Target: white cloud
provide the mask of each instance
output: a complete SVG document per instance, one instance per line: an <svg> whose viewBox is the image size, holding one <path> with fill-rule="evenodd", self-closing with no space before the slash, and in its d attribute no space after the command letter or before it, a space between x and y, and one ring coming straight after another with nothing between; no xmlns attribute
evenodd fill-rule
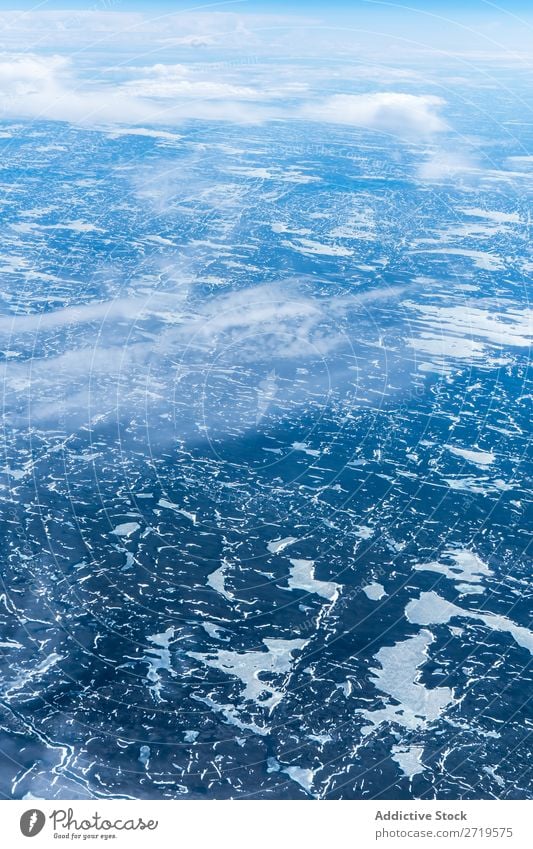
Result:
<svg viewBox="0 0 533 849"><path fill-rule="evenodd" d="M250 87L234 85L227 83L210 80L192 80L184 78L180 75L166 75L163 79L143 78L126 83L123 89L130 90L136 96L161 99L194 98L198 100L256 100L261 99L261 93Z"/></svg>
<svg viewBox="0 0 533 849"><path fill-rule="evenodd" d="M16 56L0 62L0 85L7 88L15 95L33 94L55 85L58 77L68 66L68 60L60 56L51 56L47 57L34 55Z"/></svg>
<svg viewBox="0 0 533 849"><path fill-rule="evenodd" d="M159 71L142 79L121 83L95 84L88 80L77 77L72 63L63 57L25 56L14 55L0 62L0 94L2 98L4 115L8 117L56 120L89 125L114 124L132 124L175 125L187 119L224 120L239 123L256 123L274 115L251 101L263 99L261 93L247 86L241 86L214 79L193 79L190 73L174 65L167 71L160 71L164 66L155 66Z"/></svg>
<svg viewBox="0 0 533 849"><path fill-rule="evenodd" d="M419 167L417 174L418 178L427 182L441 182L472 174L478 169L475 161L471 155L464 152L452 152L440 150L432 153Z"/></svg>
<svg viewBox="0 0 533 849"><path fill-rule="evenodd" d="M60 409L73 425L87 419L89 407L91 416L104 414L116 408L118 398L123 411L133 410L148 392L156 405L172 396L178 363L186 374L189 368L204 374L218 361L240 369L242 365L266 367L274 358L300 363L351 346L350 331L342 330L343 319L363 305L386 298L397 298L401 290L391 289L345 295L333 294L317 297L313 283L289 279L281 285L264 285L216 295L198 303L194 291L187 300L185 292L153 293L150 298L126 298L65 308L44 314L6 318L0 326L0 334L17 341L17 347L30 346L34 355L29 359L9 360L3 364L2 376L6 422L26 421L30 406L32 421L55 419ZM51 334L55 335L55 354L38 356L37 351ZM34 339L24 339L22 334L35 333ZM71 331L76 331L57 336L61 329ZM97 334L91 322L99 323Z"/></svg>
<svg viewBox="0 0 533 849"><path fill-rule="evenodd" d="M99 120L137 122L156 114L156 110L147 104L143 104L137 99L121 93L120 88L108 88L102 91L94 90L83 90L74 75L71 63L67 59L57 56L15 56L4 58L0 65L0 94L3 100L4 114L25 118L38 118L79 122Z"/></svg>
<svg viewBox="0 0 533 849"><path fill-rule="evenodd" d="M300 112L300 116L313 120L362 127L409 137L427 137L447 129L447 125L437 112L445 102L439 97L428 95L417 95L394 92L379 92L363 94L337 94L321 102L304 106Z"/></svg>
<svg viewBox="0 0 533 849"><path fill-rule="evenodd" d="M95 321L115 321L125 319L134 320L143 318L154 311L154 305L149 304L148 299L132 298L119 298L113 301L95 302L68 307L53 311L23 315L5 316L0 316L0 334L8 333L13 334L39 332L88 323Z"/></svg>
<svg viewBox="0 0 533 849"><path fill-rule="evenodd" d="M92 81L86 73L79 75L72 61L61 56L21 55L13 54L0 61L0 91L6 117L56 120L92 125L177 125L188 119L256 123L272 120L309 120L365 127L406 137L427 138L445 129L446 125L438 112L443 102L439 97L391 92L334 95L320 102L307 102L308 93L305 85L285 69L283 73L251 74L248 66L222 65L204 63L187 66L182 63L164 64L129 69L129 73L142 74L136 78L123 80L124 70L118 80L116 67L106 69L110 82ZM284 104L287 98L298 98L297 106Z"/></svg>

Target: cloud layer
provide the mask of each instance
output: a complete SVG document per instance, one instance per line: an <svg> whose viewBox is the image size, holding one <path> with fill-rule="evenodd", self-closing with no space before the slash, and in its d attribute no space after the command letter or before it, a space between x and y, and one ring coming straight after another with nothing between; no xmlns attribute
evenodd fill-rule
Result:
<svg viewBox="0 0 533 849"><path fill-rule="evenodd" d="M440 113L445 101L432 95L392 91L357 94L352 93L317 96L295 69L285 68L281 71L230 65L221 66L216 63L157 63L153 65L123 69L109 68L96 81L79 71L71 60L59 55L14 55L0 57L0 93L5 117L11 119L56 120L92 126L111 125L145 125L174 126L191 119L252 123L271 121L309 121L352 126L394 134L407 139L426 139L448 128Z"/></svg>
<svg viewBox="0 0 533 849"><path fill-rule="evenodd" d="M350 350L355 340L344 326L347 318L362 309L366 312L374 302L397 299L403 290L390 288L362 293L317 295L304 281L287 280L280 284L254 286L238 291L217 294L204 300L186 299L182 292L154 293L148 298L131 297L65 308L46 313L5 318L0 322L0 347L34 350L31 358L10 360L4 363L2 378L5 410L8 422L27 420L30 408L33 422L56 419L59 411L74 423L112 411L118 406L129 412L147 396L171 397L177 372L185 374L192 370L205 377L214 369L269 367L274 361L300 363L319 361L343 349ZM60 350L44 356L36 353L50 338L61 339Z"/></svg>

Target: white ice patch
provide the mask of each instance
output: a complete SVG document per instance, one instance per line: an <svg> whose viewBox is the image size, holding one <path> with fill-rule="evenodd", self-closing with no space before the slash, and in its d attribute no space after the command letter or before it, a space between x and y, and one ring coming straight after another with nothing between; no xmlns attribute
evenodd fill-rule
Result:
<svg viewBox="0 0 533 849"><path fill-rule="evenodd" d="M455 359L468 361L479 360L483 357L485 350L481 343L468 338L457 338L440 334L437 327L433 332L422 332L419 336L409 340L410 346L423 353L437 358L437 362L430 363L426 362L420 363L418 367L421 372L435 371L439 373L445 373L449 371L442 360Z"/></svg>
<svg viewBox="0 0 533 849"><path fill-rule="evenodd" d="M135 135L140 136L149 137L166 141L179 141L183 137L175 133L139 127L132 128L116 129L108 131L109 138L116 139L125 136Z"/></svg>
<svg viewBox="0 0 533 849"><path fill-rule="evenodd" d="M435 322L434 328L443 334L449 333L460 337L466 335L478 337L494 345L529 347L531 339L531 319L533 311L529 309L511 309L503 313L496 314L480 308L466 305L459 306L443 307L410 303L427 323Z"/></svg>
<svg viewBox="0 0 533 849"><path fill-rule="evenodd" d="M220 632L225 630L213 623L209 622L201 622L202 626L209 636L215 639L223 640L227 640L229 638L221 636Z"/></svg>
<svg viewBox="0 0 533 849"><path fill-rule="evenodd" d="M15 480L21 480L29 473L30 469L12 469L6 465L0 471L5 474L11 477Z"/></svg>
<svg viewBox="0 0 533 849"><path fill-rule="evenodd" d="M436 720L454 701L454 691L448 687L426 688L419 680L418 670L426 661L428 648L434 640L434 635L424 628L417 634L390 647L382 647L375 657L381 668L373 670L376 688L391 697L400 704L388 704L385 708L373 711L365 710L360 712L371 724L361 729L364 736L383 722L394 722L408 729L419 729Z"/></svg>
<svg viewBox="0 0 533 849"><path fill-rule="evenodd" d="M321 181L321 177L308 174L295 167L291 167L284 169L280 167L276 168L259 168L235 166L227 169L228 173L237 174L244 177L258 180L273 181L278 181L287 183L304 184Z"/></svg>
<svg viewBox="0 0 533 849"><path fill-rule="evenodd" d="M504 269L503 261L496 254L480 251L448 247L446 248L429 248L422 250L416 250L412 253L419 254L448 255L454 255L463 256L471 259L477 268L487 271L496 271Z"/></svg>
<svg viewBox="0 0 533 849"><path fill-rule="evenodd" d="M446 549L442 555L454 561L452 566L436 561L414 565L416 571L432 571L443 575L452 580L462 582L455 587L461 592L483 592L483 588L479 586L483 578L492 575L492 570L475 554L465 549Z"/></svg>
<svg viewBox="0 0 533 849"><path fill-rule="evenodd" d="M492 364L485 347L508 349L510 347L529 347L531 340L531 319L532 311L528 309L509 309L504 312L496 313L477 307L467 305L444 307L406 302L405 306L413 309L419 315L419 326L409 341L410 346L426 354L433 355L441 364L447 359L467 361L483 361L487 364Z"/></svg>
<svg viewBox="0 0 533 849"><path fill-rule="evenodd" d="M105 232L102 228L96 226L91 223L80 220L74 220L76 221L65 222L62 226L67 229L77 232Z"/></svg>
<svg viewBox="0 0 533 849"><path fill-rule="evenodd" d="M270 552L274 554L279 553L289 546L298 541L298 538L292 537L288 537L272 541L267 544L267 548Z"/></svg>
<svg viewBox="0 0 533 849"><path fill-rule="evenodd" d="M308 229L297 229L290 227L286 224L282 222L274 222L271 226L272 232L279 234L287 234L305 236L312 232Z"/></svg>
<svg viewBox="0 0 533 849"><path fill-rule="evenodd" d="M301 559L290 559L291 566L290 575L288 582L290 589L299 589L304 590L310 593L315 593L333 602L337 597L339 592L340 585L334 582L321 581L314 578L314 561Z"/></svg>
<svg viewBox="0 0 533 849"><path fill-rule="evenodd" d="M294 442L291 446L293 450L301 451L311 456L320 457L320 451L313 449L309 448L308 443Z"/></svg>
<svg viewBox="0 0 533 849"><path fill-rule="evenodd" d="M423 747L414 745L410 746L397 745L392 748L392 759L397 762L405 776L410 779L415 775L424 771L425 767L420 761L424 751Z"/></svg>
<svg viewBox="0 0 533 849"><path fill-rule="evenodd" d="M140 527L139 523L133 522L124 523L117 526L113 529L112 533L118 536L123 537L128 537L137 531Z"/></svg>
<svg viewBox="0 0 533 849"><path fill-rule="evenodd" d="M14 680L3 684L3 691L8 698L11 692L23 688L26 684L34 679L39 679L44 675L60 661L64 659L64 655L61 655L54 651L45 658L41 662L29 670L20 672Z"/></svg>
<svg viewBox="0 0 533 849"><path fill-rule="evenodd" d="M44 230L62 230L64 229L82 233L85 232L105 232L102 228L96 226L91 223L80 220L63 222L51 225L38 225Z"/></svg>
<svg viewBox="0 0 533 849"><path fill-rule="evenodd" d="M139 758L138 759L143 766L144 766L147 770L150 756L150 747L143 744L140 748Z"/></svg>
<svg viewBox="0 0 533 849"><path fill-rule="evenodd" d="M286 773L290 778L301 786L307 793L312 794L312 787L314 779L314 772L311 770L296 766L289 766L282 769L282 772Z"/></svg>
<svg viewBox="0 0 533 849"><path fill-rule="evenodd" d="M223 565L221 566L207 577L207 584L213 588L217 592L228 600L232 600L234 597L233 593L226 589L225 583L226 579L226 571L229 567L229 564L225 561L223 561Z"/></svg>
<svg viewBox="0 0 533 849"><path fill-rule="evenodd" d="M372 537L374 533L374 531L371 527L363 525L359 525L355 528L354 532L357 537L361 539L368 539Z"/></svg>
<svg viewBox="0 0 533 849"><path fill-rule="evenodd" d="M340 245L324 244L305 238L301 238L295 241L283 240L282 245L302 254L313 256L347 257L353 255L353 250Z"/></svg>
<svg viewBox="0 0 533 849"><path fill-rule="evenodd" d="M197 520L196 514L192 513L165 499L161 499L157 502L159 506L172 510L184 516L190 520L194 524L196 524Z"/></svg>
<svg viewBox="0 0 533 849"><path fill-rule="evenodd" d="M476 207L470 208L460 208L459 211L464 214L470 216L478 217L492 222L506 224L520 224L520 217L519 213L515 212L510 213L484 209Z"/></svg>
<svg viewBox="0 0 533 849"><path fill-rule="evenodd" d="M504 788L505 786L505 781L496 773L495 768L487 765L482 767L484 772L492 777L495 781L498 786Z"/></svg>
<svg viewBox="0 0 533 849"><path fill-rule="evenodd" d="M268 726L262 727L253 722L245 722L241 720L237 709L233 705L227 704L219 704L209 697L202 697L192 694L191 698L206 705L209 709L221 714L228 723L242 730L246 730L261 736L265 736L271 732Z"/></svg>
<svg viewBox="0 0 533 849"><path fill-rule="evenodd" d="M455 585L456 590L462 595L473 594L483 594L484 590L484 587L478 584L459 583Z"/></svg>
<svg viewBox="0 0 533 849"><path fill-rule="evenodd" d="M144 662L148 663L149 669L147 675L147 680L151 682L151 689L158 702L164 701L161 696L162 680L158 670L167 670L174 678L175 674L171 667L171 660L169 648L170 641L174 636L174 627L169 627L165 632L151 635L147 639L157 647L155 648L149 648L146 652L143 658Z"/></svg>
<svg viewBox="0 0 533 849"><path fill-rule="evenodd" d="M500 478L490 479L485 476L476 477L470 476L461 477L443 478L444 481L451 489L459 491L468 491L477 494L487 494L500 492L509 490L513 487Z"/></svg>
<svg viewBox="0 0 533 849"><path fill-rule="evenodd" d="M503 615L466 610L444 599L435 592L423 592L418 599L411 600L407 605L405 611L408 622L424 625L435 624L447 624L453 617L468 618L482 622L490 629L511 634L517 644L525 648L533 655L533 632L526 628L517 625Z"/></svg>
<svg viewBox="0 0 533 849"><path fill-rule="evenodd" d="M446 444L444 447L451 453L464 459L478 466L483 467L490 465L494 462L495 456L492 452L488 452L477 450L469 450Z"/></svg>
<svg viewBox="0 0 533 849"><path fill-rule="evenodd" d="M363 591L368 598L375 601L379 600L386 595L384 587L379 583L372 583L362 588Z"/></svg>
<svg viewBox="0 0 533 849"><path fill-rule="evenodd" d="M260 680L259 675L263 673L278 676L290 671L293 661L292 654L306 644L306 640L299 639L289 640L264 638L263 642L267 651L257 651L239 652L220 649L212 653L188 652L188 655L213 668L221 670L224 674L236 676L245 686L241 696L245 700L253 700L260 706L272 709L283 699L284 692L270 684ZM267 698L259 698L267 694Z"/></svg>

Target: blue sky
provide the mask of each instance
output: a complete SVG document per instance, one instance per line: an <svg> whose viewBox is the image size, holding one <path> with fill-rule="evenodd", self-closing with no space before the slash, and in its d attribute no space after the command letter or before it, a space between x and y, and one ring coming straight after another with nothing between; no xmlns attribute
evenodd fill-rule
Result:
<svg viewBox="0 0 533 849"><path fill-rule="evenodd" d="M333 60L348 52L357 53L371 49L385 61L391 58L391 48L415 51L425 49L443 55L477 53L489 58L512 53L530 57L533 43L533 0L405 0L405 4L397 0L270 0L119 0L0 0L0 13L10 12L9 23L0 30L0 50L55 50L64 54L79 47L81 36L85 37L86 43L105 43L110 50L128 47L128 38L113 37L112 31L136 32L136 45L131 48L138 52L144 39L151 48L156 44L155 28L160 27L159 42L164 41L167 15L174 29L184 26L184 34L197 30L207 37L212 31L220 33L222 17L227 21L227 30L246 29L267 47L286 55L313 55L316 59ZM215 43L220 52L242 49L244 44L218 38ZM74 25L79 31L75 40L63 37L65 32L71 33ZM146 18L146 31L141 31L145 24L133 13L140 13ZM56 19L65 14L64 28ZM253 49L257 55L262 52L257 44ZM280 35L285 28L285 41ZM248 50L252 50L250 37Z"/></svg>
<svg viewBox="0 0 533 849"><path fill-rule="evenodd" d="M307 0L269 0L265 2L258 0L229 0L229 2L204 2L198 0L108 0L36 0L0 0L0 9L17 11L22 10L44 11L48 10L71 9L90 11L140 11L151 12L157 9L168 11L191 11L195 9L217 9L229 11L254 12L299 13L303 14L341 12L345 15L364 12L369 13L394 13L400 10L408 10L470 16L475 13L490 16L496 16L508 13L531 13L532 7L531 0L499 0L495 2L483 0L444 0L407 0L403 3L398 0Z"/></svg>

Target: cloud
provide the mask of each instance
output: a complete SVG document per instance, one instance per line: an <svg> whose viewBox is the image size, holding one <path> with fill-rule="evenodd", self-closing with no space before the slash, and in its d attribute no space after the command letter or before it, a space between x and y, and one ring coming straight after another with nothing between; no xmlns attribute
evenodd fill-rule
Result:
<svg viewBox="0 0 533 849"><path fill-rule="evenodd" d="M17 335L21 333L41 332L96 322L101 323L120 320L141 321L151 315L157 315L172 308L183 300L183 295L172 295L161 293L152 293L151 298L118 298L112 301L95 302L66 307L54 311L22 315L0 316L0 334L8 334Z"/></svg>
<svg viewBox="0 0 533 849"><path fill-rule="evenodd" d="M115 124L133 124L174 125L188 119L231 121L237 123L256 123L274 115L264 109L260 111L255 102L263 99L262 93L252 88L205 77L204 68L200 79L194 77L193 73L179 65L167 66L157 65L143 78L125 82L95 83L83 78L78 78L72 64L68 59L57 56L11 56L0 63L0 94L2 98L4 117L55 120L87 125Z"/></svg>
<svg viewBox="0 0 533 849"><path fill-rule="evenodd" d="M182 73L173 75L167 74L158 79L148 77L130 81L123 87L125 91L130 91L136 96L161 99L193 98L201 100L259 100L262 96L260 92L248 86L239 86L213 80L194 80L188 79Z"/></svg>
<svg viewBox="0 0 533 849"><path fill-rule="evenodd" d="M17 316L0 326L0 331L20 340L19 348L27 347L28 359L7 360L3 365L3 387L7 424L26 422L30 413L33 422L54 420L60 412L73 427L120 408L126 414L136 409L148 393L156 411L173 395L177 372L207 375L216 365L241 373L244 364L251 370L271 368L274 360L295 365L326 357L333 352L351 348L353 330L345 328L345 319L375 301L397 298L402 290L390 289L348 295L339 293L317 294L315 281L292 280L203 297L192 290L186 300L181 292L153 294L150 298L126 298L103 303L92 303L33 316ZM54 354L44 355L50 335L54 333ZM36 335L27 341L23 335L31 331ZM90 322L99 322L97 334Z"/></svg>
<svg viewBox="0 0 533 849"><path fill-rule="evenodd" d="M448 127L438 112L444 101L438 97L391 92L335 95L319 102L307 102L307 87L287 73L251 74L249 67L211 63L196 63L188 67L182 63L164 64L120 70L111 66L106 73L109 81L91 80L85 73L79 76L72 60L57 55L45 56L28 54L6 56L0 63L0 92L5 117L55 120L94 126L111 125L178 125L188 119L257 124L269 120L308 120L364 127L411 138L428 138ZM141 76L123 79L133 73Z"/></svg>
<svg viewBox="0 0 533 849"><path fill-rule="evenodd" d="M4 87L10 87L10 91L17 96L36 93L55 86L59 75L69 66L68 60L63 57L54 55L48 57L32 55L18 56L0 62L0 84Z"/></svg>
<svg viewBox="0 0 533 849"><path fill-rule="evenodd" d="M157 109L121 92L120 88L110 86L104 90L84 90L75 77L71 62L63 56L8 56L0 64L0 93L2 97L4 115L22 118L37 118L77 122L96 121L141 122L157 115Z"/></svg>
<svg viewBox="0 0 533 849"><path fill-rule="evenodd" d="M433 152L419 167L417 175L420 180L431 182L441 182L474 173L478 167L472 155L467 153L458 151L452 152L442 150Z"/></svg>
<svg viewBox="0 0 533 849"><path fill-rule="evenodd" d="M444 103L442 98L431 95L417 95L394 92L378 92L357 95L341 94L335 95L319 103L305 105L300 111L300 115L310 120L356 126L409 137L428 137L447 129L447 125L437 112Z"/></svg>

